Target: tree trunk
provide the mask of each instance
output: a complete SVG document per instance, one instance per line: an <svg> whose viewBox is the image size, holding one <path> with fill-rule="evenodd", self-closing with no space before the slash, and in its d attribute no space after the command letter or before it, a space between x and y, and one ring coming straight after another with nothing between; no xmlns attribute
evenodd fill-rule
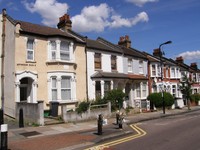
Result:
<svg viewBox="0 0 200 150"><path fill-rule="evenodd" d="M187 99L187 102L188 110L191 110L190 105L191 107L191 104L190 99Z"/></svg>

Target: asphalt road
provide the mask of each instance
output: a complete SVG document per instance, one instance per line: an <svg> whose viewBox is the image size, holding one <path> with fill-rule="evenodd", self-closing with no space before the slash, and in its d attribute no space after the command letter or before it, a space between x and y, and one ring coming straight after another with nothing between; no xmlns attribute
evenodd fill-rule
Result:
<svg viewBox="0 0 200 150"><path fill-rule="evenodd" d="M127 142L127 141L123 140L122 143L120 141L117 143L121 143L110 147L109 149L116 150L200 150L200 111L195 111L197 112L193 112L185 114L174 116L159 119L143 122L137 126L147 133L145 135L134 138Z"/></svg>

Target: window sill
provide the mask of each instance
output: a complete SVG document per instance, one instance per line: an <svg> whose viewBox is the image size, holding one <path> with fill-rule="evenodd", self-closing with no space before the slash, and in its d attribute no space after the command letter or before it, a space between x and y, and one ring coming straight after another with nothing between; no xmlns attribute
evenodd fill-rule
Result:
<svg viewBox="0 0 200 150"><path fill-rule="evenodd" d="M75 62L69 61L55 60L51 60L53 61L49 60L45 62L47 63L45 64L77 64Z"/></svg>
<svg viewBox="0 0 200 150"><path fill-rule="evenodd" d="M36 61L26 60L26 63L36 63Z"/></svg>

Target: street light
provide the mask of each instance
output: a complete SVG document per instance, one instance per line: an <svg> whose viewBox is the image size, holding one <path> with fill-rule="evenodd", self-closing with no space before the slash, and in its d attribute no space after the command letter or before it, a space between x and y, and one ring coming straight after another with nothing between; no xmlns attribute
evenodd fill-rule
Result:
<svg viewBox="0 0 200 150"><path fill-rule="evenodd" d="M163 53L165 52L161 50L161 47L164 45L173 43L171 42L173 41L169 41L165 42L159 45L159 53L160 59L161 73L162 88L162 95L163 109L163 114L165 114L165 106L164 95L164 91L163 76L163 65L162 56L166 54Z"/></svg>

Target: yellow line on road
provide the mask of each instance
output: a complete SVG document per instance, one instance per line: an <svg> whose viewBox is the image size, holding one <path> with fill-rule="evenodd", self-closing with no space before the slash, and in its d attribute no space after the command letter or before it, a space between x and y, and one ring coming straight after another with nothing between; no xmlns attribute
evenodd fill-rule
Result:
<svg viewBox="0 0 200 150"><path fill-rule="evenodd" d="M108 147L123 143L129 141L143 136L147 134L146 132L137 126L139 124L133 124L129 126L133 129L133 130L137 132L138 133L130 136L128 136L124 138L116 140L109 142L99 145L86 149L84 150L103 150L104 148L108 148Z"/></svg>

